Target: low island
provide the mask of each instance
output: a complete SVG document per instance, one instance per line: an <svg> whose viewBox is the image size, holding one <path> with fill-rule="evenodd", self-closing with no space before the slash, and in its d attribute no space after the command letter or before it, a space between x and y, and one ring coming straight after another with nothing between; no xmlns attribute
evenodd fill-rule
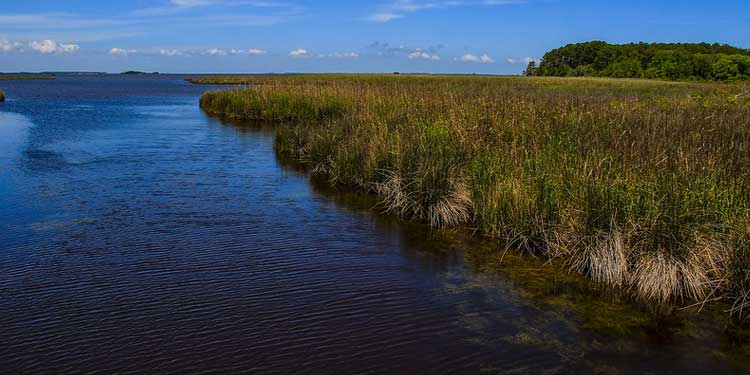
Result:
<svg viewBox="0 0 750 375"><path fill-rule="evenodd" d="M0 81L19 81L42 80L55 80L55 77L50 75L4 75L0 74Z"/></svg>

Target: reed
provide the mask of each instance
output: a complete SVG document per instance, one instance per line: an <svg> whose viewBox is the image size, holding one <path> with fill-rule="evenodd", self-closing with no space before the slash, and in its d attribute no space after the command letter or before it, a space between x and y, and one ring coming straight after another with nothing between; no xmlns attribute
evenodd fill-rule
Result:
<svg viewBox="0 0 750 375"><path fill-rule="evenodd" d="M557 258L601 284L621 288L649 304L660 305L732 298L733 313L748 315L750 256L750 93L741 85L674 83L638 80L447 76L323 75L237 77L235 81L252 87L206 93L200 104L209 113L236 118L279 121L276 142L278 152L297 157L334 184L343 184L380 196L383 210L438 227L469 225L481 234L530 253ZM232 83L232 77L212 77L201 82Z"/></svg>

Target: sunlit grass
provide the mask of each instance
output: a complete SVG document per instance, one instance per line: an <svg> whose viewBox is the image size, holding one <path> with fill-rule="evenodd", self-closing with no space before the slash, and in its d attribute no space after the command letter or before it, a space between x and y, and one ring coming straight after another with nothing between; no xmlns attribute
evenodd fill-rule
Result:
<svg viewBox="0 0 750 375"><path fill-rule="evenodd" d="M747 315L750 215L750 96L746 87L735 85L681 83L635 80L381 75L294 75L282 76L213 77L195 82L245 84L253 87L206 93L200 103L208 113L243 119L279 121L276 149L313 165L315 173L324 175L334 184L345 184L380 196L383 210L438 227L469 225L480 233L532 254L559 258L577 271L602 284L625 289L635 297L652 304L691 303L735 296L735 312Z"/></svg>

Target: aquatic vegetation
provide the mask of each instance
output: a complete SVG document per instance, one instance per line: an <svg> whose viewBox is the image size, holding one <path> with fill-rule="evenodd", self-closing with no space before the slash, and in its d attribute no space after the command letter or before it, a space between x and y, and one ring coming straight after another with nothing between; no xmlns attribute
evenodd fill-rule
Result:
<svg viewBox="0 0 750 375"><path fill-rule="evenodd" d="M4 102L5 100L5 96L3 91L1 89L0 92L0 102Z"/></svg>
<svg viewBox="0 0 750 375"><path fill-rule="evenodd" d="M327 178L330 183L350 186L380 197L382 210L438 227L469 226L481 234L532 254L556 258L600 284L618 288L651 305L688 304L731 298L732 312L747 316L749 251L745 249L750 237L750 100L747 87L736 85L613 79L387 75L290 75L272 76L212 77L193 81L204 83L234 83L251 86L204 94L200 104L206 112L231 118L278 121L276 150L310 164L314 174Z"/></svg>

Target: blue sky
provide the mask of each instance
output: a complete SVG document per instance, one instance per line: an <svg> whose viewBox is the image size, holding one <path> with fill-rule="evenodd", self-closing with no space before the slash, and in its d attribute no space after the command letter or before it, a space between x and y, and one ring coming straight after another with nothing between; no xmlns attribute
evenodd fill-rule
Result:
<svg viewBox="0 0 750 375"><path fill-rule="evenodd" d="M516 74L521 72L529 59L539 59L547 50L569 43L591 40L603 40L613 43L638 42L720 42L750 49L750 2L746 0L635 0L631 1L557 0L386 0L382 1L244 0L143 0L121 1L82 0L0 0L0 71L80 70L117 72L131 69L138 70L184 73L233 72L411 72Z"/></svg>

